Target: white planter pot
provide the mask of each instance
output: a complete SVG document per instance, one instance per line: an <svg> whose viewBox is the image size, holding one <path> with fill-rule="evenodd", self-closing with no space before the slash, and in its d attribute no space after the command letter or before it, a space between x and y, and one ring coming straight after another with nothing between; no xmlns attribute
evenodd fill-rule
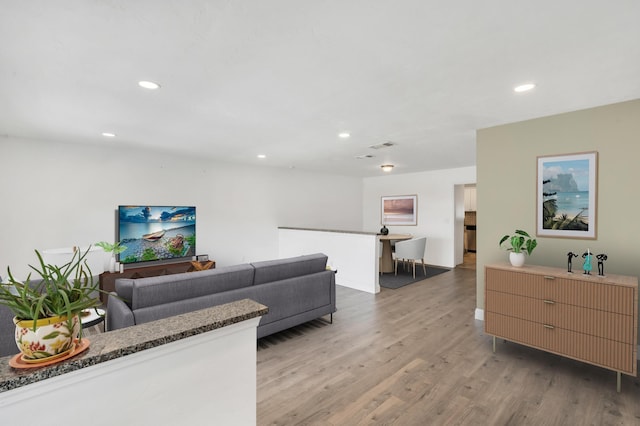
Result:
<svg viewBox="0 0 640 426"><path fill-rule="evenodd" d="M109 261L109 266L108 271L111 273L116 272L116 261L115 256L112 256Z"/></svg>
<svg viewBox="0 0 640 426"><path fill-rule="evenodd" d="M15 329L15 340L18 347L23 355L23 359L34 361L52 359L52 357L60 357L74 348L74 340L79 337L81 326L78 315L74 315L69 321L66 316L58 317L50 317L39 319L36 323L36 328L34 332L34 325L32 320L19 320L14 317Z"/></svg>
<svg viewBox="0 0 640 426"><path fill-rule="evenodd" d="M509 254L509 259L512 266L517 267L521 267L524 265L525 261L525 254L522 252L519 253L511 252Z"/></svg>

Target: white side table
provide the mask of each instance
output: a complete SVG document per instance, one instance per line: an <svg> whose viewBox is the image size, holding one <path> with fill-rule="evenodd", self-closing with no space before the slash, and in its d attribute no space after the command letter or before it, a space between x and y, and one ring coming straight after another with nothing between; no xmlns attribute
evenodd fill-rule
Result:
<svg viewBox="0 0 640 426"><path fill-rule="evenodd" d="M83 328L88 328L103 323L105 318L105 310L98 308L92 308L83 311L80 315L81 324Z"/></svg>

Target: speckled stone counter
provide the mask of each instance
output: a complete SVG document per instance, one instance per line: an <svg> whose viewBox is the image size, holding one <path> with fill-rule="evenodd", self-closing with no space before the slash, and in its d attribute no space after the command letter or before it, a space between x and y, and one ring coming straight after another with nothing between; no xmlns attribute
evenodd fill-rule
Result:
<svg viewBox="0 0 640 426"><path fill-rule="evenodd" d="M248 299L239 301L217 306L148 323L100 334L90 336L90 346L88 350L68 360L49 366L33 369L15 369L9 366L10 356L0 358L0 393L33 383L132 354L227 326L264 315L268 312L268 307Z"/></svg>

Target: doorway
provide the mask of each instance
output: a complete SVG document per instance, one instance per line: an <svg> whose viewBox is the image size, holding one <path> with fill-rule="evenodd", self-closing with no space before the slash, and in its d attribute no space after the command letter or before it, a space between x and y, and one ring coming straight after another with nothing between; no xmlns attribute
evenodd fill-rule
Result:
<svg viewBox="0 0 640 426"><path fill-rule="evenodd" d="M462 204L455 207L457 211L463 210L462 231L462 243L458 245L463 252L456 257L462 261L458 265L458 267L469 269L476 269L476 238L477 226L476 215L477 211L476 194L476 184L460 185L463 193L462 199L456 198L456 204Z"/></svg>

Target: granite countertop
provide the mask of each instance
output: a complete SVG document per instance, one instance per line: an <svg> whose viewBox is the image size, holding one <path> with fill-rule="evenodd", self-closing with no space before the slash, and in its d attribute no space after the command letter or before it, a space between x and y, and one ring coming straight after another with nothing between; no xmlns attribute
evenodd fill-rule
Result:
<svg viewBox="0 0 640 426"><path fill-rule="evenodd" d="M238 301L126 328L90 336L90 346L88 350L77 356L62 362L41 368L27 369L15 369L9 365L10 356L0 358L0 393L43 380L148 349L227 326L264 315L269 311L267 307L248 298Z"/></svg>
<svg viewBox="0 0 640 426"><path fill-rule="evenodd" d="M344 230L321 229L315 228L308 228L286 227L278 227L278 229L293 230L311 231L326 232L340 233L351 234L370 235L374 236L379 235L379 233L373 232L356 231Z"/></svg>

